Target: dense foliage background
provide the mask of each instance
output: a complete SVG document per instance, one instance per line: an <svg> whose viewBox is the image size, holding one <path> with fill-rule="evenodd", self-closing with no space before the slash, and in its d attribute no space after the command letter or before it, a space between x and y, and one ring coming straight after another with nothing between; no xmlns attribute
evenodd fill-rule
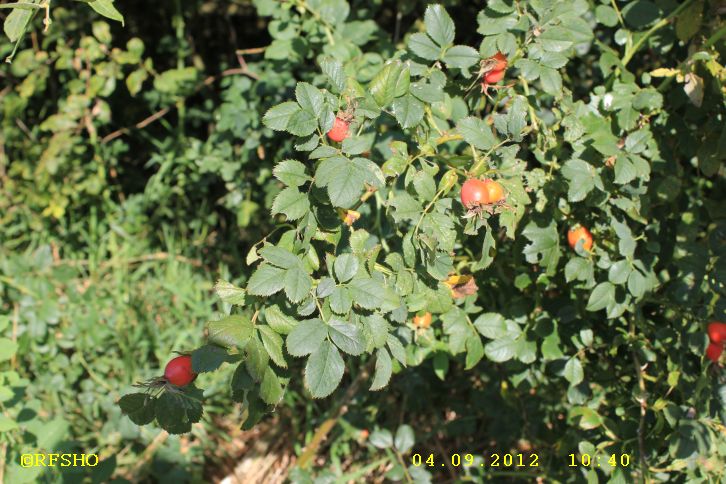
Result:
<svg viewBox="0 0 726 484"><path fill-rule="evenodd" d="M338 482L365 479L420 481L464 478L501 480L718 482L726 478L726 383L721 367L704 359L706 322L726 319L724 166L726 146L723 6L713 1L444 1L438 8L421 1L272 0L141 2L32 2L0 10L7 38L0 44L0 96L0 440L0 481L201 481L236 472L244 479ZM204 414L187 434L169 435L159 427L186 431L169 420L138 427L115 404L133 383L159 374L174 352L195 350L197 368L206 370L195 383L204 393ZM314 350L291 345L288 333L315 312L367 328L366 336L339 325L325 351L345 354L345 374L310 385L309 375L330 373L300 357ZM457 195L462 182L471 175L498 178L508 191L507 204L487 219L466 219ZM65 450L100 454L97 468L20 468L20 453ZM479 61L501 50L510 62L503 87L484 96L472 85ZM275 275L301 263L300 279L310 278L313 296L249 279L262 262ZM355 100L354 136L338 149L321 135L350 98ZM250 321L259 318L253 345L243 345L209 321ZM567 247L566 231L578 222L591 228L596 242L592 253ZM491 466L491 453L539 455L539 467ZM473 275L478 291L455 299L444 282L449 275ZM359 167L345 187L336 185L341 157ZM362 216L350 228L338 217L335 208L354 209ZM431 328L416 328L410 318L423 311L434 313ZM310 193L308 202L284 199L298 187ZM412 464L414 454L435 457L435 466ZM601 465L582 466L581 454L602 456ZM371 275L385 293L359 282ZM205 341L205 325L219 337Z"/></svg>

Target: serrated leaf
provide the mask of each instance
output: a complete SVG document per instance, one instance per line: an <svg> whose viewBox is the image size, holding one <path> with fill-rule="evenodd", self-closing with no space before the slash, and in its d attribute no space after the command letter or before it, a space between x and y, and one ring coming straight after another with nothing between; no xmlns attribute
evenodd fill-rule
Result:
<svg viewBox="0 0 726 484"><path fill-rule="evenodd" d="M552 274L555 270L560 258L559 236L555 222L551 221L547 227L539 227L534 222L530 222L524 229L522 234L532 242L524 248L524 253L527 261L532 264L539 264L548 269L548 274Z"/></svg>
<svg viewBox="0 0 726 484"><path fill-rule="evenodd" d="M477 317L473 324L479 332L484 336L491 339L496 339L504 337L507 333L507 326L504 318L501 314L495 313L484 313Z"/></svg>
<svg viewBox="0 0 726 484"><path fill-rule="evenodd" d="M400 362L404 367L407 366L406 353L405 349L399 339L394 335L389 333L386 342L390 351L394 358Z"/></svg>
<svg viewBox="0 0 726 484"><path fill-rule="evenodd" d="M268 110L263 117L263 124L269 128L278 131L285 131L292 115L302 110L297 103L292 101L287 101L273 107Z"/></svg>
<svg viewBox="0 0 726 484"><path fill-rule="evenodd" d="M411 35L408 39L408 48L416 55L424 59L433 61L438 59L442 51L440 47L435 44L427 34L418 32Z"/></svg>
<svg viewBox="0 0 726 484"><path fill-rule="evenodd" d="M245 290L234 285L227 281L221 279L216 282L214 289L217 295L221 300L229 304L244 306L245 302Z"/></svg>
<svg viewBox="0 0 726 484"><path fill-rule="evenodd" d="M463 45L456 45L447 50L443 57L443 60L449 68L467 69L479 62L480 58L479 52L471 47Z"/></svg>
<svg viewBox="0 0 726 484"><path fill-rule="evenodd" d="M424 112L424 107L423 103L408 93L407 95L397 98L393 101L392 108L394 116L402 128L406 129L418 125L423 118Z"/></svg>
<svg viewBox="0 0 726 484"><path fill-rule="evenodd" d="M270 296L283 289L285 282L284 280L285 270L263 262L251 276L247 286L248 293L252 295L263 296Z"/></svg>
<svg viewBox="0 0 726 484"><path fill-rule="evenodd" d="M453 44L455 36L455 26L453 21L442 5L437 4L427 6L424 16L424 24L428 34L440 47L446 47Z"/></svg>
<svg viewBox="0 0 726 484"><path fill-rule="evenodd" d="M302 261L296 256L288 250L282 247L273 245L266 245L259 250L259 255L268 263L284 269L288 269L292 267L302 267Z"/></svg>
<svg viewBox="0 0 726 484"><path fill-rule="evenodd" d="M226 350L214 344L207 344L193 351L191 356L192 362L192 371L195 373L211 372L219 368L227 359L228 354Z"/></svg>
<svg viewBox="0 0 726 484"><path fill-rule="evenodd" d="M267 367L261 382L259 394L261 399L267 404L274 405L280 402L284 394L284 389L278 377L270 367Z"/></svg>
<svg viewBox="0 0 726 484"><path fill-rule="evenodd" d="M300 302L309 294L312 287L312 279L309 274L307 274L301 265L297 265L286 270L284 278L284 288L286 296L291 302L296 303Z"/></svg>
<svg viewBox="0 0 726 484"><path fill-rule="evenodd" d="M371 310L380 308L385 296L385 290L381 282L370 278L358 278L350 281L348 285L353 301L362 308Z"/></svg>
<svg viewBox="0 0 726 484"><path fill-rule="evenodd" d="M572 386L579 384L583 380L584 376L584 372L581 363L577 357L572 357L566 362L564 370L564 376Z"/></svg>
<svg viewBox="0 0 726 484"><path fill-rule="evenodd" d="M358 271L359 267L359 263L358 259L354 254L342 254L337 257L334 263L334 268L335 274L339 282L346 282L354 277Z"/></svg>
<svg viewBox="0 0 726 484"><path fill-rule="evenodd" d="M338 350L331 342L326 340L321 344L319 348L310 355L306 364L304 381L306 386L314 398L323 398L331 394L339 385L345 370L344 362Z"/></svg>
<svg viewBox="0 0 726 484"><path fill-rule="evenodd" d="M365 341L359 326L348 322L345 322L332 317L328 323L329 327L329 333L330 337L337 347L344 352L351 355L361 355L365 349Z"/></svg>
<svg viewBox="0 0 726 484"><path fill-rule="evenodd" d="M403 95L408 91L410 84L410 75L409 68L405 66L399 61L394 61L385 65L373 79L369 86L369 91L373 99L380 108L388 106L395 98Z"/></svg>
<svg viewBox="0 0 726 484"><path fill-rule="evenodd" d="M310 319L300 322L288 335L286 341L286 345L288 353L293 356L299 357L308 355L318 349L328 334L328 328L322 320L318 319Z"/></svg>
<svg viewBox="0 0 726 484"><path fill-rule="evenodd" d="M289 334L296 325L295 319L287 315L276 305L265 307L264 312L264 317L269 326L276 332L280 334Z"/></svg>
<svg viewBox="0 0 726 484"><path fill-rule="evenodd" d="M488 359L495 362L504 362L513 358L517 352L517 341L513 339L505 337L490 342L485 345L485 353Z"/></svg>
<svg viewBox="0 0 726 484"><path fill-rule="evenodd" d="M346 82L346 78L342 64L337 60L330 58L326 58L320 61L321 71L327 76L330 81L332 86L334 87L333 92L340 93L345 89Z"/></svg>
<svg viewBox="0 0 726 484"><path fill-rule="evenodd" d="M131 421L138 425L145 425L152 422L155 417L155 408L156 398L146 393L133 393L122 396L118 403L121 411L131 419Z"/></svg>
<svg viewBox="0 0 726 484"><path fill-rule="evenodd" d="M398 427L394 439L394 445L399 452L404 453L408 452L413 446L415 442L415 435L413 429L408 425L405 424Z"/></svg>
<svg viewBox="0 0 726 484"><path fill-rule="evenodd" d="M274 331L271 327L264 325L258 325L257 328L264 347L267 351L272 361L277 365L283 368L287 368L287 363L282 350L283 342L281 336Z"/></svg>
<svg viewBox="0 0 726 484"><path fill-rule="evenodd" d="M457 124L457 131L464 139L468 143L481 150L490 150L497 142L489 126L483 120L472 116L461 118Z"/></svg>
<svg viewBox="0 0 726 484"><path fill-rule="evenodd" d="M311 177L305 173L306 169L302 163L296 160L288 159L282 161L275 166L273 173L276 178L288 186L299 187L311 180Z"/></svg>
<svg viewBox="0 0 726 484"><path fill-rule="evenodd" d="M337 314L345 314L351 309L353 300L350 292L346 286L335 286L329 297L330 309Z"/></svg>
<svg viewBox="0 0 726 484"><path fill-rule="evenodd" d="M316 131L317 127L317 119L314 114L307 110L299 110L290 115L287 125L286 130L293 135L302 137L310 135Z"/></svg>
<svg viewBox="0 0 726 484"><path fill-rule="evenodd" d="M317 118L321 115L324 99L322 92L307 82L298 82L296 86L295 93L297 102L303 110L307 111Z"/></svg>
<svg viewBox="0 0 726 484"><path fill-rule="evenodd" d="M10 42L16 42L23 34L33 14L32 10L29 10L14 8L6 17L3 25L4 31ZM35 4L40 0L30 0L29 3Z"/></svg>
<svg viewBox="0 0 726 484"><path fill-rule="evenodd" d="M241 348L245 347L252 335L253 329L253 325L251 321L248 317L240 315L229 315L219 320L208 322L206 326L208 331L208 340L212 343L225 347L234 347Z"/></svg>
<svg viewBox="0 0 726 484"><path fill-rule="evenodd" d="M94 0L88 4L95 11L103 16L113 20L119 21L124 26L124 18L122 14L117 10L112 0Z"/></svg>
<svg viewBox="0 0 726 484"><path fill-rule="evenodd" d="M376 360L373 380L370 389L372 391L377 391L382 389L388 385L392 374L392 361L388 351L384 348L379 348L376 353Z"/></svg>
<svg viewBox="0 0 726 484"><path fill-rule="evenodd" d="M594 288L589 297L586 309L589 311L597 311L605 308L614 300L615 292L615 286L609 282L602 282Z"/></svg>
<svg viewBox="0 0 726 484"><path fill-rule="evenodd" d="M586 162L578 159L571 159L566 162L562 168L562 173L568 181L568 200L573 202L582 201L595 186L599 175L593 166Z"/></svg>
<svg viewBox="0 0 726 484"><path fill-rule="evenodd" d="M309 212L310 208L309 200L306 194L302 193L295 187L287 187L280 192L275 198L272 205L272 214L282 213L290 220L296 220L301 218Z"/></svg>

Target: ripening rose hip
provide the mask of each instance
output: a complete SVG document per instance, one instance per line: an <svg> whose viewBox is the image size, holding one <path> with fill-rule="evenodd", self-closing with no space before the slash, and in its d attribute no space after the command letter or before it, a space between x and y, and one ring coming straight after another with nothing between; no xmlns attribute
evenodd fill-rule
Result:
<svg viewBox="0 0 726 484"><path fill-rule="evenodd" d="M499 202L505 199L505 195L504 190L502 186L497 182L493 180L486 179L484 182L487 190L489 203L491 204Z"/></svg>
<svg viewBox="0 0 726 484"><path fill-rule="evenodd" d="M348 137L349 133L349 123L340 117L336 117L334 121L333 126L327 134L328 138L336 142L341 142Z"/></svg>
<svg viewBox="0 0 726 484"><path fill-rule="evenodd" d="M483 77L484 84L488 85L495 84L502 80L505 75L505 70L495 70L487 72Z"/></svg>
<svg viewBox="0 0 726 484"><path fill-rule="evenodd" d="M462 186L460 198L462 203L467 209L471 209L481 205L489 204L489 192L485 182L475 178L473 178L465 181Z"/></svg>
<svg viewBox="0 0 726 484"><path fill-rule="evenodd" d="M194 381L197 375L192 370L192 365L191 356L187 355L181 355L169 361L165 367L164 378L170 383L176 386L183 387Z"/></svg>
<svg viewBox="0 0 726 484"><path fill-rule="evenodd" d="M586 251L590 251L593 243L593 239L592 235L587 228L583 226L578 227L569 230L567 237L568 237L568 242L571 248L574 250L579 240L583 240L583 249Z"/></svg>
<svg viewBox="0 0 726 484"><path fill-rule="evenodd" d="M490 58L496 62L491 71L502 71L506 69L508 65L508 62L506 57L502 52L498 52Z"/></svg>
<svg viewBox="0 0 726 484"><path fill-rule="evenodd" d="M726 323L714 321L714 322L709 323L707 331L709 338L712 343L722 344L726 342Z"/></svg>
<svg viewBox="0 0 726 484"><path fill-rule="evenodd" d="M712 342L708 346L706 350L706 357L713 362L716 363L718 362L723 351L724 345Z"/></svg>
<svg viewBox="0 0 726 484"><path fill-rule="evenodd" d="M422 315L418 315L414 316L413 321L414 326L424 329L429 328L431 324L432 320L432 316L430 312L426 312L426 313Z"/></svg>

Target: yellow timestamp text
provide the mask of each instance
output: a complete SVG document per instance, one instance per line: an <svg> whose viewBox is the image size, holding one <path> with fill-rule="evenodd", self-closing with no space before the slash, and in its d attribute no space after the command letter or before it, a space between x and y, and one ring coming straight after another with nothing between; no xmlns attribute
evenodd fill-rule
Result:
<svg viewBox="0 0 726 484"><path fill-rule="evenodd" d="M490 453L484 456L481 456L469 453L463 454L455 453L446 457L436 456L433 454L424 455L417 453L412 455L412 464L415 466L442 467L448 465L454 467L471 467L475 466L482 467L513 467L517 468L534 467L539 467L539 458L538 454L502 453Z"/></svg>
<svg viewBox="0 0 726 484"><path fill-rule="evenodd" d="M569 455L569 467L600 467L604 465L608 465L611 467L629 467L631 460L631 456L628 454L611 454L609 458L605 456L585 454L578 455L573 453Z"/></svg>

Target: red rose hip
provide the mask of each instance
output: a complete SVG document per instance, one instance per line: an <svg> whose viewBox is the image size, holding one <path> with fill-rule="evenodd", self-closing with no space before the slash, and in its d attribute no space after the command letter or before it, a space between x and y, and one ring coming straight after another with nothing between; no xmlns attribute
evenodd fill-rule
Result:
<svg viewBox="0 0 726 484"><path fill-rule="evenodd" d="M337 142L341 142L348 137L349 131L349 123L340 117L336 117L334 121L333 126L327 134L328 138L333 141Z"/></svg>
<svg viewBox="0 0 726 484"><path fill-rule="evenodd" d="M723 344L719 344L711 342L708 346L706 350L706 357L714 363L718 363L718 362L723 351Z"/></svg>
<svg viewBox="0 0 726 484"><path fill-rule="evenodd" d="M192 365L191 356L187 355L181 355L169 361L165 367L164 378L170 383L176 386L183 387L194 381L197 375L192 370Z"/></svg>

